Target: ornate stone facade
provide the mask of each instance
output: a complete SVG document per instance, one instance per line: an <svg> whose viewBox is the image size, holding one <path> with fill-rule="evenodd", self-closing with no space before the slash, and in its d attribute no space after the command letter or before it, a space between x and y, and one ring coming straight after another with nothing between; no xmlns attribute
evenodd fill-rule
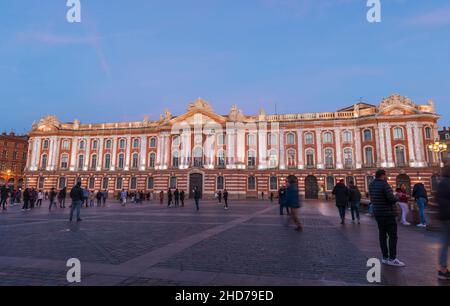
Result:
<svg viewBox="0 0 450 306"><path fill-rule="evenodd" d="M77 119L72 123L61 123L55 116L48 116L36 123L30 133L28 162L26 170L27 184L41 189L60 188L65 185L71 187L78 178L92 190L107 189L112 193L117 193L120 189L143 190L157 193L168 188L176 188L188 191L197 185L203 192L204 197L212 197L215 191L226 188L233 198L253 198L276 191L287 176L295 176L298 180L301 193L308 198L316 198L332 188L336 180L342 178L355 181L361 190L365 191L377 168L381 167L389 169L391 183L404 182L411 184L422 180L430 189L433 175L438 171L436 156L427 151L427 145L438 137L437 115L431 100L426 105L417 105L409 99L396 94L382 100L379 106L361 103L334 112L297 114L267 114L262 108L257 115L246 115L234 105L228 115L217 115L209 103L201 99L189 104L187 112L175 117L167 110L158 121L150 121L148 117L139 122L81 124Z"/></svg>

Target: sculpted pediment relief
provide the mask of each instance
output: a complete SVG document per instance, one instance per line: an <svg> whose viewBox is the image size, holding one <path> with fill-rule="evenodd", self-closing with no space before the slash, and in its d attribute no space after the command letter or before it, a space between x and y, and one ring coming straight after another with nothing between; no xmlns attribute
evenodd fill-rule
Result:
<svg viewBox="0 0 450 306"><path fill-rule="evenodd" d="M411 99L402 96L398 94L394 94L387 98L383 99L379 107L379 113L383 115L391 115L395 116L402 115L407 115L421 113L417 108L417 104L413 103Z"/></svg>
<svg viewBox="0 0 450 306"><path fill-rule="evenodd" d="M61 124L57 117L52 115L50 115L41 119L38 123L34 123L32 127L34 131L46 132L50 132L58 130L60 128Z"/></svg>

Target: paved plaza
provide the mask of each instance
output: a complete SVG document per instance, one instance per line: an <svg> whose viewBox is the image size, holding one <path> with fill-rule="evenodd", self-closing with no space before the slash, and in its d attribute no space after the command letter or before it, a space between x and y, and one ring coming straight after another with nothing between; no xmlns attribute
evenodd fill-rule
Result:
<svg viewBox="0 0 450 306"><path fill-rule="evenodd" d="M230 209L226 211L217 202L201 202L201 210L196 213L193 202L188 202L185 208L168 208L155 202L138 205L132 204L122 207L115 201L106 208L91 208L82 210L83 223L68 223L69 208L48 212L48 204L29 212L22 212L19 206L11 207L7 213L0 213L0 285L69 285L66 280L66 261L70 258L77 258L81 261L82 279L81 285L159 286L164 285L328 285L368 285L366 278L368 258L379 257L379 253L376 224L372 218L364 216L361 225L348 224L341 227L333 202L307 201L301 211L301 218L305 226L304 232L299 233L286 226L286 216L279 216L279 206L265 201L246 201L230 203ZM382 285L447 285L436 278L436 266L439 236L439 232L419 230L414 227L399 227L399 257L409 265L403 268L382 267Z"/></svg>

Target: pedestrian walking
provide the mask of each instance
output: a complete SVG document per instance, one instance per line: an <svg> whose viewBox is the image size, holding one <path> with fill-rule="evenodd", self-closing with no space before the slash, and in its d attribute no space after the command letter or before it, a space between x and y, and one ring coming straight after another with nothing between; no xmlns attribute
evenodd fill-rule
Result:
<svg viewBox="0 0 450 306"><path fill-rule="evenodd" d="M105 189L102 194L102 207L106 207L106 203L108 198L108 190Z"/></svg>
<svg viewBox="0 0 450 306"><path fill-rule="evenodd" d="M228 200L229 194L227 190L225 189L223 193L223 197L225 205L224 204L224 209L227 210L228 210Z"/></svg>
<svg viewBox="0 0 450 306"><path fill-rule="evenodd" d="M58 195L58 199L60 207L61 208L65 208L65 201L67 194L67 188L65 187L63 187L60 191Z"/></svg>
<svg viewBox="0 0 450 306"><path fill-rule="evenodd" d="M5 184L0 187L0 206L2 207L2 211L6 211L6 205L8 197L8 190Z"/></svg>
<svg viewBox="0 0 450 306"><path fill-rule="evenodd" d="M89 191L87 187L86 186L83 190L83 205L81 206L85 206L86 208L90 207L88 205L90 192Z"/></svg>
<svg viewBox="0 0 450 306"><path fill-rule="evenodd" d="M178 189L177 188L174 192L175 207L179 207L180 193Z"/></svg>
<svg viewBox="0 0 450 306"><path fill-rule="evenodd" d="M448 269L448 252L450 245L450 165L448 165L442 169L442 178L438 186L437 191L436 197L439 207L440 214L440 218L442 223L442 238L440 250L439 255L439 264L440 268L438 274L438 278L442 280L450 280L450 273Z"/></svg>
<svg viewBox="0 0 450 306"><path fill-rule="evenodd" d="M81 206L83 205L84 197L84 193L82 188L81 187L81 182L77 182L77 183L72 189L70 193L70 196L72 201L70 213L70 222L72 222L73 218L73 214L76 209L77 217L77 222L81 222L82 220L80 215L81 211Z"/></svg>
<svg viewBox="0 0 450 306"><path fill-rule="evenodd" d="M398 197L399 201L398 203L400 207L402 212L401 217L401 224L407 226L411 225L410 224L407 220L407 216L409 211L408 204L408 198L406 186L405 184L401 184L400 189L399 187L396 191L396 196Z"/></svg>
<svg viewBox="0 0 450 306"><path fill-rule="evenodd" d="M168 206L166 207L171 207L173 199L173 195L170 189L169 189L167 193Z"/></svg>
<svg viewBox="0 0 450 306"><path fill-rule="evenodd" d="M56 209L57 207L57 205L55 201L57 196L57 194L55 190L55 188L52 188L49 195L49 199L50 203L49 204L49 210L50 212L53 205L54 205Z"/></svg>
<svg viewBox="0 0 450 306"><path fill-rule="evenodd" d="M103 194L101 191L98 191L96 195L97 205L97 207L101 207L102 206L102 202Z"/></svg>
<svg viewBox="0 0 450 306"><path fill-rule="evenodd" d="M184 207L185 194L184 190L181 190L180 195L181 207Z"/></svg>
<svg viewBox="0 0 450 306"><path fill-rule="evenodd" d="M217 196L218 202L220 205L222 202L223 195L222 191L219 190L217 193L218 197Z"/></svg>
<svg viewBox="0 0 450 306"><path fill-rule="evenodd" d="M159 194L160 203L162 206L164 199L164 191L161 191Z"/></svg>
<svg viewBox="0 0 450 306"><path fill-rule="evenodd" d="M261 199L264 200L264 196L265 196L264 192L261 192Z"/></svg>
<svg viewBox="0 0 450 306"><path fill-rule="evenodd" d="M92 209L94 206L94 204L96 197L95 198L96 193L94 192L90 192L89 195L89 205Z"/></svg>
<svg viewBox="0 0 450 306"><path fill-rule="evenodd" d="M343 179L341 179L336 185L333 190L332 194L335 196L336 201L336 205L338 209L341 221L341 224L344 225L345 223L345 219L346 211L349 201L349 192L347 187L346 187Z"/></svg>
<svg viewBox="0 0 450 306"><path fill-rule="evenodd" d="M417 225L417 227L424 228L426 228L427 224L426 225L425 210L425 206L428 202L428 196L427 192L423 183L418 183L414 186L412 195L415 199L419 210L420 224Z"/></svg>
<svg viewBox="0 0 450 306"><path fill-rule="evenodd" d="M395 196L391 187L387 181L386 170L378 170L376 173L376 177L369 187L369 191L375 217L378 225L379 233L379 240L383 258L382 259L382 263L387 265L399 267L403 267L406 265L397 258L397 243L398 241L396 215L395 206L399 199Z"/></svg>
<svg viewBox="0 0 450 306"><path fill-rule="evenodd" d="M119 198L120 196L120 201L122 206L125 206L127 201L127 195L128 197L127 190L126 192L123 188L122 191L120 193Z"/></svg>
<svg viewBox="0 0 450 306"><path fill-rule="evenodd" d="M360 223L360 214L359 210L362 196L358 188L354 183L355 182L350 182L349 187L349 202L351 207L352 223L355 223L355 219L359 225Z"/></svg>
<svg viewBox="0 0 450 306"><path fill-rule="evenodd" d="M196 207L196 210L199 211L199 200L200 202L201 195L200 191L198 187L195 187L193 191L193 194Z"/></svg>
<svg viewBox="0 0 450 306"><path fill-rule="evenodd" d="M288 186L286 189L286 207L290 207L290 216L291 220L296 226L295 230L298 231L303 231L303 227L299 219L298 215L298 211L300 207L300 200L299 193L297 185L297 183L294 179L290 179L288 182Z"/></svg>
<svg viewBox="0 0 450 306"><path fill-rule="evenodd" d="M286 186L284 185L282 186L281 186L278 192L278 202L280 206L280 215L284 215L284 210L286 207L286 211L288 215L290 214L289 209L289 208L286 204Z"/></svg>
<svg viewBox="0 0 450 306"><path fill-rule="evenodd" d="M31 209L29 207L30 203L30 189L28 188L26 188L23 193L23 201L24 203L22 209L23 211L27 211Z"/></svg>
<svg viewBox="0 0 450 306"><path fill-rule="evenodd" d="M35 189L33 187L30 192L30 209L34 209L36 201L37 201L37 193Z"/></svg>

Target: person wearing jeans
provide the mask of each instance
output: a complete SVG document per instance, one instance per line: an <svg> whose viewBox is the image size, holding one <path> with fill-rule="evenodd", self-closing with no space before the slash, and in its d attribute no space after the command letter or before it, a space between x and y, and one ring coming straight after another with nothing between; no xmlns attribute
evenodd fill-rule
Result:
<svg viewBox="0 0 450 306"><path fill-rule="evenodd" d="M345 216L347 207L349 203L349 193L348 188L345 186L343 178L336 185L332 193L335 196L336 200L336 205L338 209L341 221L341 224L344 225L345 223Z"/></svg>
<svg viewBox="0 0 450 306"><path fill-rule="evenodd" d="M439 254L439 265L438 278L442 280L450 280L450 272L448 269L448 250L450 246L450 165L447 165L442 171L442 178L438 186L436 197L439 206L440 214L440 218L442 222L442 237L441 246Z"/></svg>
<svg viewBox="0 0 450 306"><path fill-rule="evenodd" d="M425 206L428 201L428 197L427 192L424 185L421 183L419 183L414 186L413 191L413 196L415 199L419 209L420 222L421 223L416 226L425 228L426 226L425 210Z"/></svg>
<svg viewBox="0 0 450 306"><path fill-rule="evenodd" d="M72 189L70 193L70 196L72 200L72 203L70 213L70 222L72 222L73 218L73 214L76 209L77 212L77 222L83 221L81 220L80 213L81 208L84 199L83 190L81 187L81 182L78 182Z"/></svg>
<svg viewBox="0 0 450 306"><path fill-rule="evenodd" d="M409 210L408 203L408 198L406 186L407 185L403 184L396 191L397 195L399 199L399 205L402 211L401 222L402 226L403 225L409 226L410 224L407 220L407 215Z"/></svg>

